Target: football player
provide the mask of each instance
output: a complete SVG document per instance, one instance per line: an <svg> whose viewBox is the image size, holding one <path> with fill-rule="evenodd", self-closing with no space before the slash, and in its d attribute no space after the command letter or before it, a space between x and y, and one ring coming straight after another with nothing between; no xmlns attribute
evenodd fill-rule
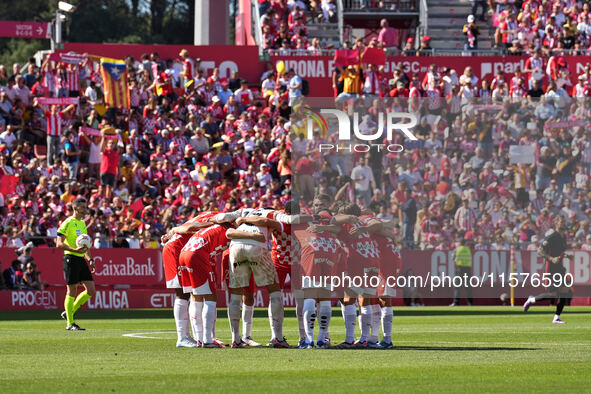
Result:
<svg viewBox="0 0 591 394"><path fill-rule="evenodd" d="M202 228L213 224L208 220L214 217L217 213L203 212L181 225L172 229L161 238L163 249L162 253L166 287L175 289L176 294L173 311L177 333L177 347L197 347L201 345L201 333L197 330L198 324L193 325L193 334L197 340L194 340L190 335L190 330L189 309L193 310L193 314L202 307L202 303L191 302L189 307L190 294L185 294L180 281L179 260L179 256L182 249L187 242L195 232Z"/></svg>

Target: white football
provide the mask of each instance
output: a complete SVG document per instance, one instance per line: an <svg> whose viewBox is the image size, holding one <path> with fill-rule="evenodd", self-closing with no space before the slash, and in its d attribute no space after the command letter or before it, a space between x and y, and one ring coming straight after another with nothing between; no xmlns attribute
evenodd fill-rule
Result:
<svg viewBox="0 0 591 394"><path fill-rule="evenodd" d="M82 234L76 238L76 245L78 248L84 246L88 248L91 248L92 244L92 241L89 235L87 234Z"/></svg>

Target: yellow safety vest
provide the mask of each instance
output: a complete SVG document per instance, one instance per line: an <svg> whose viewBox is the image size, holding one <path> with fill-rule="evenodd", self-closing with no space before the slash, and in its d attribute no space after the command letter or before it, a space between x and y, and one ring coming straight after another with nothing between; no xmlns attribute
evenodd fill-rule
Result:
<svg viewBox="0 0 591 394"><path fill-rule="evenodd" d="M471 251L468 247L464 246L458 246L455 251L456 255L456 265L459 266L470 267L471 265L472 260Z"/></svg>

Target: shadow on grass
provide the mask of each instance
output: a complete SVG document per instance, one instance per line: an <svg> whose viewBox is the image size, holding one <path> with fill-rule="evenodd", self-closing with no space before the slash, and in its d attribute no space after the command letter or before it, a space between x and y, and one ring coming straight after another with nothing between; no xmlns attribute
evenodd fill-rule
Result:
<svg viewBox="0 0 591 394"><path fill-rule="evenodd" d="M519 307L495 310L488 310L476 309L480 307L450 307L446 310L444 306L434 310L429 308L415 307L394 307L394 314L400 316L460 316L464 315L475 316L483 316L520 315L546 315L555 311L554 306L548 308L544 310L537 308L533 310L531 309L526 313L523 312L523 308ZM565 311L569 314L591 314L591 311L587 310L579 310L575 307L566 307Z"/></svg>
<svg viewBox="0 0 591 394"><path fill-rule="evenodd" d="M395 346L393 350L401 350L424 351L530 351L541 350L538 348L534 348L498 347L476 346L413 346Z"/></svg>
<svg viewBox="0 0 591 394"><path fill-rule="evenodd" d="M521 308L515 308L503 310L489 310L472 307L441 308L435 309L428 308L394 307L394 316L414 316L418 317L426 316L502 316L519 314L525 315ZM172 309L146 309L124 310L92 310L82 309L78 313L81 318L88 319L173 319ZM60 319L61 310L42 310L40 311L0 311L0 321L35 320L51 320ZM527 315L546 315L554 312L554 308L545 308L527 311ZM264 318L268 317L266 308L256 308L253 316ZM568 314L591 314L589 310L579 310L575 307L566 309ZM285 313L285 318L295 318L295 308L286 308ZM227 318L227 311L223 308L218 310L218 318ZM333 310L333 316L338 317L342 315L336 306Z"/></svg>

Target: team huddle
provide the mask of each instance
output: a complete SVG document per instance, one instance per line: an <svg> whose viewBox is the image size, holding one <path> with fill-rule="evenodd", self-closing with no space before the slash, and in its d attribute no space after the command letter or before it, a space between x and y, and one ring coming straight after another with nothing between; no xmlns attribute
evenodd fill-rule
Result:
<svg viewBox="0 0 591 394"><path fill-rule="evenodd" d="M396 274L401 265L400 250L389 236L388 224L361 210L357 205L348 202L335 204L329 208L329 196L319 195L314 199L311 212L301 212L298 204L292 201L286 204L284 211L248 208L226 213L203 212L163 236L163 262L167 287L176 290L174 313L178 338L176 347L200 347L213 348L227 346L216 338L217 289L225 289L233 348L263 346L251 338L255 287L265 287L269 295L268 313L271 331L270 348L291 348L283 334L284 311L282 291L289 275L292 291L295 295L299 332L298 348L392 348L393 315L391 299L396 291L386 285L383 279ZM329 329L332 312L332 301L335 297L339 299L346 328L346 340L338 345L331 347ZM358 287L345 283L337 287L329 282L309 279L336 276L340 276L345 273L349 276L372 276L379 280L375 284ZM362 335L355 341L357 321L357 303L360 310L359 323ZM319 328L315 342L314 331L317 319ZM379 341L380 325L383 331L383 339Z"/></svg>

